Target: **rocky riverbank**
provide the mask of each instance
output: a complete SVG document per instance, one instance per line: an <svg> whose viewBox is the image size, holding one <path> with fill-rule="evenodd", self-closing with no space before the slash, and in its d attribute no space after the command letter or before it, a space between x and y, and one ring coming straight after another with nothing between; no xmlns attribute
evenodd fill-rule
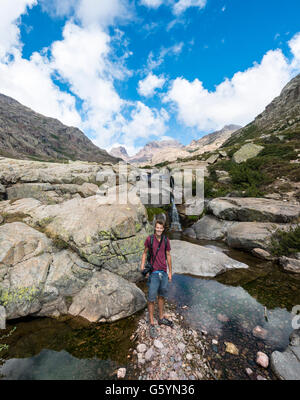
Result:
<svg viewBox="0 0 300 400"><path fill-rule="evenodd" d="M246 355L233 343L227 342L208 334L204 329L200 331L193 329L186 324L184 317L177 312L174 305L166 304L166 315L174 324L172 328L157 325L157 318L155 322L158 334L157 339L152 339L149 334L148 311L144 312L140 318L135 333L130 337L134 345L130 350L128 357L133 361L134 378L141 380L225 380L222 369L223 361L227 363L242 364ZM245 368L238 377L233 373L231 379L260 380L269 380L276 379L269 368L269 357L262 351L258 351L255 362L252 362L251 368ZM127 377L119 373L119 378Z"/></svg>
<svg viewBox="0 0 300 400"><path fill-rule="evenodd" d="M205 340L203 340L204 334L199 333L194 330L184 326L183 317L176 313L174 307L167 304L165 316L173 322L173 327L159 326L156 318L155 320L158 336L156 339L152 339L149 334L148 311L144 312L139 321L136 332L131 337L134 344L131 356L134 363L137 379L142 380L200 380L215 379L214 374L205 355L207 350Z"/></svg>

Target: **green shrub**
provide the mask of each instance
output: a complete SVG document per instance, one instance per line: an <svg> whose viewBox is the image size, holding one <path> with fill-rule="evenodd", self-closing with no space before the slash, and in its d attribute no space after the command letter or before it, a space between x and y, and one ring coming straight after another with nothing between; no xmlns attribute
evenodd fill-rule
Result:
<svg viewBox="0 0 300 400"><path fill-rule="evenodd" d="M271 239L271 243L270 252L275 256L288 256L295 253L300 252L300 224L297 224L296 228L290 227L289 231L283 231L279 229L272 235Z"/></svg>

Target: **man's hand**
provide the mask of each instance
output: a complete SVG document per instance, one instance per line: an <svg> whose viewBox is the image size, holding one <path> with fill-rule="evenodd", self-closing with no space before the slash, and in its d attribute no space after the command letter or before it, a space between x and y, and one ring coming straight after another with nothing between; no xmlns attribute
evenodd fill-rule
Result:
<svg viewBox="0 0 300 400"><path fill-rule="evenodd" d="M168 277L170 283L172 280L172 273L169 272Z"/></svg>

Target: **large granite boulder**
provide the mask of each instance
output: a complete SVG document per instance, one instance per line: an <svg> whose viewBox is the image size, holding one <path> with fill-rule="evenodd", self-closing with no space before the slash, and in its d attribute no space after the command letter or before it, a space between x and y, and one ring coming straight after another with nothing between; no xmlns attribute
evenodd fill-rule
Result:
<svg viewBox="0 0 300 400"><path fill-rule="evenodd" d="M222 197L211 200L207 205L208 211L218 218L221 219L233 221L242 221L249 222L253 221L258 222L267 222L286 223L299 221L300 215L300 206L281 201L263 198L232 198Z"/></svg>
<svg viewBox="0 0 300 400"><path fill-rule="evenodd" d="M226 242L230 247L243 249L247 251L250 251L255 248L259 248L263 249L267 251L270 250L271 242L271 236L275 233L277 229L284 230L288 230L289 226L286 224L278 224L258 222L236 222L235 224L227 229Z"/></svg>
<svg viewBox="0 0 300 400"><path fill-rule="evenodd" d="M220 251L183 241L179 240L171 240L172 269L173 273L186 274L207 277L213 277L227 271L227 270L237 268L248 268L248 265L232 259Z"/></svg>
<svg viewBox="0 0 300 400"><path fill-rule="evenodd" d="M145 239L152 230L152 226L148 223L145 208L136 195L134 204L102 204L98 195L85 198L71 199L60 204L50 205L44 205L36 199L22 199L12 202L8 201L0 202L0 213L4 218L6 222L20 220L35 228L40 229L48 236L64 247L68 247L76 252L84 259L90 263L108 270L132 281L140 279L139 267Z"/></svg>
<svg viewBox="0 0 300 400"><path fill-rule="evenodd" d="M197 239L214 240L221 240L226 237L228 228L238 223L239 222L233 221L227 221L219 219L212 215L205 215L193 225L192 224L192 228L195 232Z"/></svg>
<svg viewBox="0 0 300 400"><path fill-rule="evenodd" d="M234 162L239 163L243 162L258 155L264 148L265 147L261 146L251 143L246 143L248 144L243 145L238 151L233 154L232 159Z"/></svg>
<svg viewBox="0 0 300 400"><path fill-rule="evenodd" d="M300 329L296 329L291 335L290 338L290 342L287 348L284 352L274 351L271 355L270 363L273 371L278 378L282 380L300 380Z"/></svg>
<svg viewBox="0 0 300 400"><path fill-rule="evenodd" d="M145 307L146 301L144 293L134 284L108 271L103 270L96 272L83 289L75 296L69 309L69 313L75 316L81 316L93 322L111 322L128 316Z"/></svg>
<svg viewBox="0 0 300 400"><path fill-rule="evenodd" d="M14 222L0 226L0 305L4 306L7 319L17 318L29 315L42 316L56 316L69 313L68 309L71 304L71 314L74 314L79 303L85 304L85 314L82 309L77 313L92 321L104 320L111 321L128 316L144 307L146 303L143 293L133 284L108 271L100 271L100 268L84 261L75 253L67 249L59 250L45 234L36 230L21 222ZM98 306L99 309L99 319L95 319L95 313ZM87 307L89 302L91 308L93 304L93 312ZM102 300L98 305L95 299ZM86 305L81 297L85 296Z"/></svg>

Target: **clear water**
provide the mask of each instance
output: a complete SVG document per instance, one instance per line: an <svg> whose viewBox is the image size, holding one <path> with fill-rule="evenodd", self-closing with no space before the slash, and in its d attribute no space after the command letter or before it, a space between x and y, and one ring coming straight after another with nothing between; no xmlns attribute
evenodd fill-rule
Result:
<svg viewBox="0 0 300 400"><path fill-rule="evenodd" d="M127 379L134 375L127 357L129 349L132 345L130 337L135 330L139 314L112 324L93 324L81 318L62 317L58 319L44 318L26 318L9 322L6 330L1 332L0 338L7 334L16 326L15 331L7 338L0 339L0 344L7 344L9 349L0 351L1 360L0 364L0 379L29 380L51 379L68 380L76 380L80 379L91 380L116 379L116 372L118 368L123 367L127 368Z"/></svg>
<svg viewBox="0 0 300 400"><path fill-rule="evenodd" d="M276 264L259 260L246 253L230 249L223 242L213 242L188 240L226 253L230 257L249 265L249 269L231 270L213 279L202 278L191 276L174 274L169 293L169 301L177 305L178 311L182 314L187 325L196 329L207 331L210 338L215 338L219 341L218 346L210 346L212 365L222 372L221 378L232 379L246 378L245 368L257 367L255 361L257 351L263 351L269 355L275 350L283 351L289 343L289 336L293 330L291 321L294 316L291 312L293 306L300 304L300 275L285 272ZM233 343L238 347L240 354L239 358L225 352L225 341ZM266 331L263 337L258 337L253 334L253 329L258 326ZM269 367L267 376L273 377ZM182 238L177 234L176 239ZM265 372L261 370L261 375Z"/></svg>

